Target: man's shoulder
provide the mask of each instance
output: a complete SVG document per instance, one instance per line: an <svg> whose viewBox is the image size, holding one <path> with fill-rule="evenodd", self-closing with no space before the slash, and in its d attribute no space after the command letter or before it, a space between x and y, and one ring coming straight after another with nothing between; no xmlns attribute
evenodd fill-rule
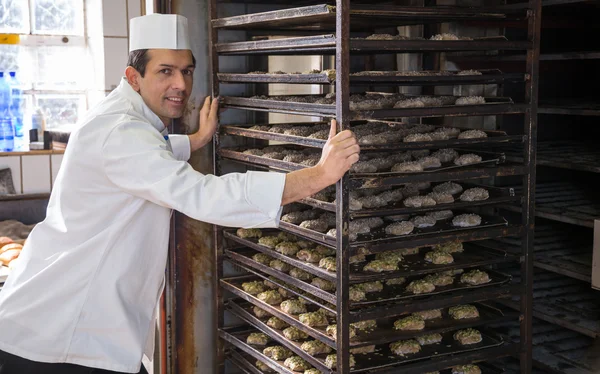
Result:
<svg viewBox="0 0 600 374"><path fill-rule="evenodd" d="M151 127L150 122L134 110L131 102L125 98L113 97L109 96L88 112L82 120L79 130L84 131L88 130L109 133L115 128L122 125L133 122L141 122L146 123Z"/></svg>

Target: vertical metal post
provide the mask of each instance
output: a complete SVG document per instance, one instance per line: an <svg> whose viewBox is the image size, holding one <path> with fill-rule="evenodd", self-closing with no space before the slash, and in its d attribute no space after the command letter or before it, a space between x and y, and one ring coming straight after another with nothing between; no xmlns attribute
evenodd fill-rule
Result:
<svg viewBox="0 0 600 374"><path fill-rule="evenodd" d="M337 321L337 374L346 374L350 372L349 361L349 276L349 250L348 246L349 210L348 173L337 184L336 193L337 205L336 209L337 249L337 291L336 295ZM350 0L336 0L336 113L336 117L339 131L349 128L350 121L349 96L349 82L350 58L349 53L350 15Z"/></svg>
<svg viewBox="0 0 600 374"><path fill-rule="evenodd" d="M529 107L525 115L524 131L527 136L527 140L524 151L524 160L529 173L523 177L524 193L524 200L522 205L523 223L525 230L522 242L522 249L523 261L521 265L521 279L522 289L520 310L521 316L520 328L521 336L520 365L522 374L532 373L532 314L533 276L535 212L536 149L537 145L537 117L540 41L542 0L530 0L528 14L528 40L533 43L532 48L527 52L526 67L526 86L525 99Z"/></svg>
<svg viewBox="0 0 600 374"><path fill-rule="evenodd" d="M213 286L215 298L215 305L213 309L216 314L215 319L218 323L213 327L217 330L224 326L224 303L222 291L219 285L219 281L223 276L223 241L222 232L219 227L215 225L213 229L213 234L215 238L215 251L213 269ZM216 50L216 46L218 42L218 31L212 25L212 20L218 18L217 7L217 0L209 0L208 5L209 22L208 23L208 34L210 61L210 75L211 93L213 98L219 97L219 84L217 75L219 68L219 58ZM222 341L217 338L217 347L215 365L212 371L214 373L224 373L225 369L224 362L224 349ZM221 175L220 158L218 154L220 147L220 136L218 130L213 139L214 158L213 165L213 169L214 175ZM215 331L215 337L219 336L218 331Z"/></svg>

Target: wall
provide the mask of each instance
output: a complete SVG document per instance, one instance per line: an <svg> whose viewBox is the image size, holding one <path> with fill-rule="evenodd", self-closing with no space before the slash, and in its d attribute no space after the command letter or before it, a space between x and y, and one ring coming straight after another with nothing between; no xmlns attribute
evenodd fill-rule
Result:
<svg viewBox="0 0 600 374"><path fill-rule="evenodd" d="M142 7L141 0L102 0L102 6L104 61L104 89L108 92L117 87L124 72L127 62L129 39L129 29L128 20L135 17L142 15Z"/></svg>
<svg viewBox="0 0 600 374"><path fill-rule="evenodd" d="M10 168L15 189L18 194L27 194L50 193L53 184L61 164L63 156L62 152L47 152L11 153L0 153L0 169Z"/></svg>

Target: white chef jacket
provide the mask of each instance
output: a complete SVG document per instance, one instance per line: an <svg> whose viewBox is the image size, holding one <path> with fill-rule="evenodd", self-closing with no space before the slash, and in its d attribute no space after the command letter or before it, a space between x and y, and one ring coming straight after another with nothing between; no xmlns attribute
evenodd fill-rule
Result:
<svg viewBox="0 0 600 374"><path fill-rule="evenodd" d="M280 206L285 180L284 174L259 172L238 173L217 177L196 172L186 161L191 156L188 136L167 135L164 124L145 104L140 95L123 79L120 85L95 108L90 111L72 134L50 198L46 219L33 229L20 256L19 263L0 292L0 350L39 362L63 362L119 372L139 372L144 348L151 339L154 328L153 316L162 288L166 263L171 208L195 219L225 226L244 227L277 227L281 211Z"/></svg>

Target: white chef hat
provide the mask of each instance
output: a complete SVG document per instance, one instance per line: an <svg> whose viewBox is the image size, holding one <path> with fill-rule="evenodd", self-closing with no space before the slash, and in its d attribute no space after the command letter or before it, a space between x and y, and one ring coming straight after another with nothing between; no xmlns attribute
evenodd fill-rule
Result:
<svg viewBox="0 0 600 374"><path fill-rule="evenodd" d="M188 28L188 21L186 17L180 15L170 14L152 14L130 19L130 39L129 52L142 49L171 49L178 50L191 49Z"/></svg>

